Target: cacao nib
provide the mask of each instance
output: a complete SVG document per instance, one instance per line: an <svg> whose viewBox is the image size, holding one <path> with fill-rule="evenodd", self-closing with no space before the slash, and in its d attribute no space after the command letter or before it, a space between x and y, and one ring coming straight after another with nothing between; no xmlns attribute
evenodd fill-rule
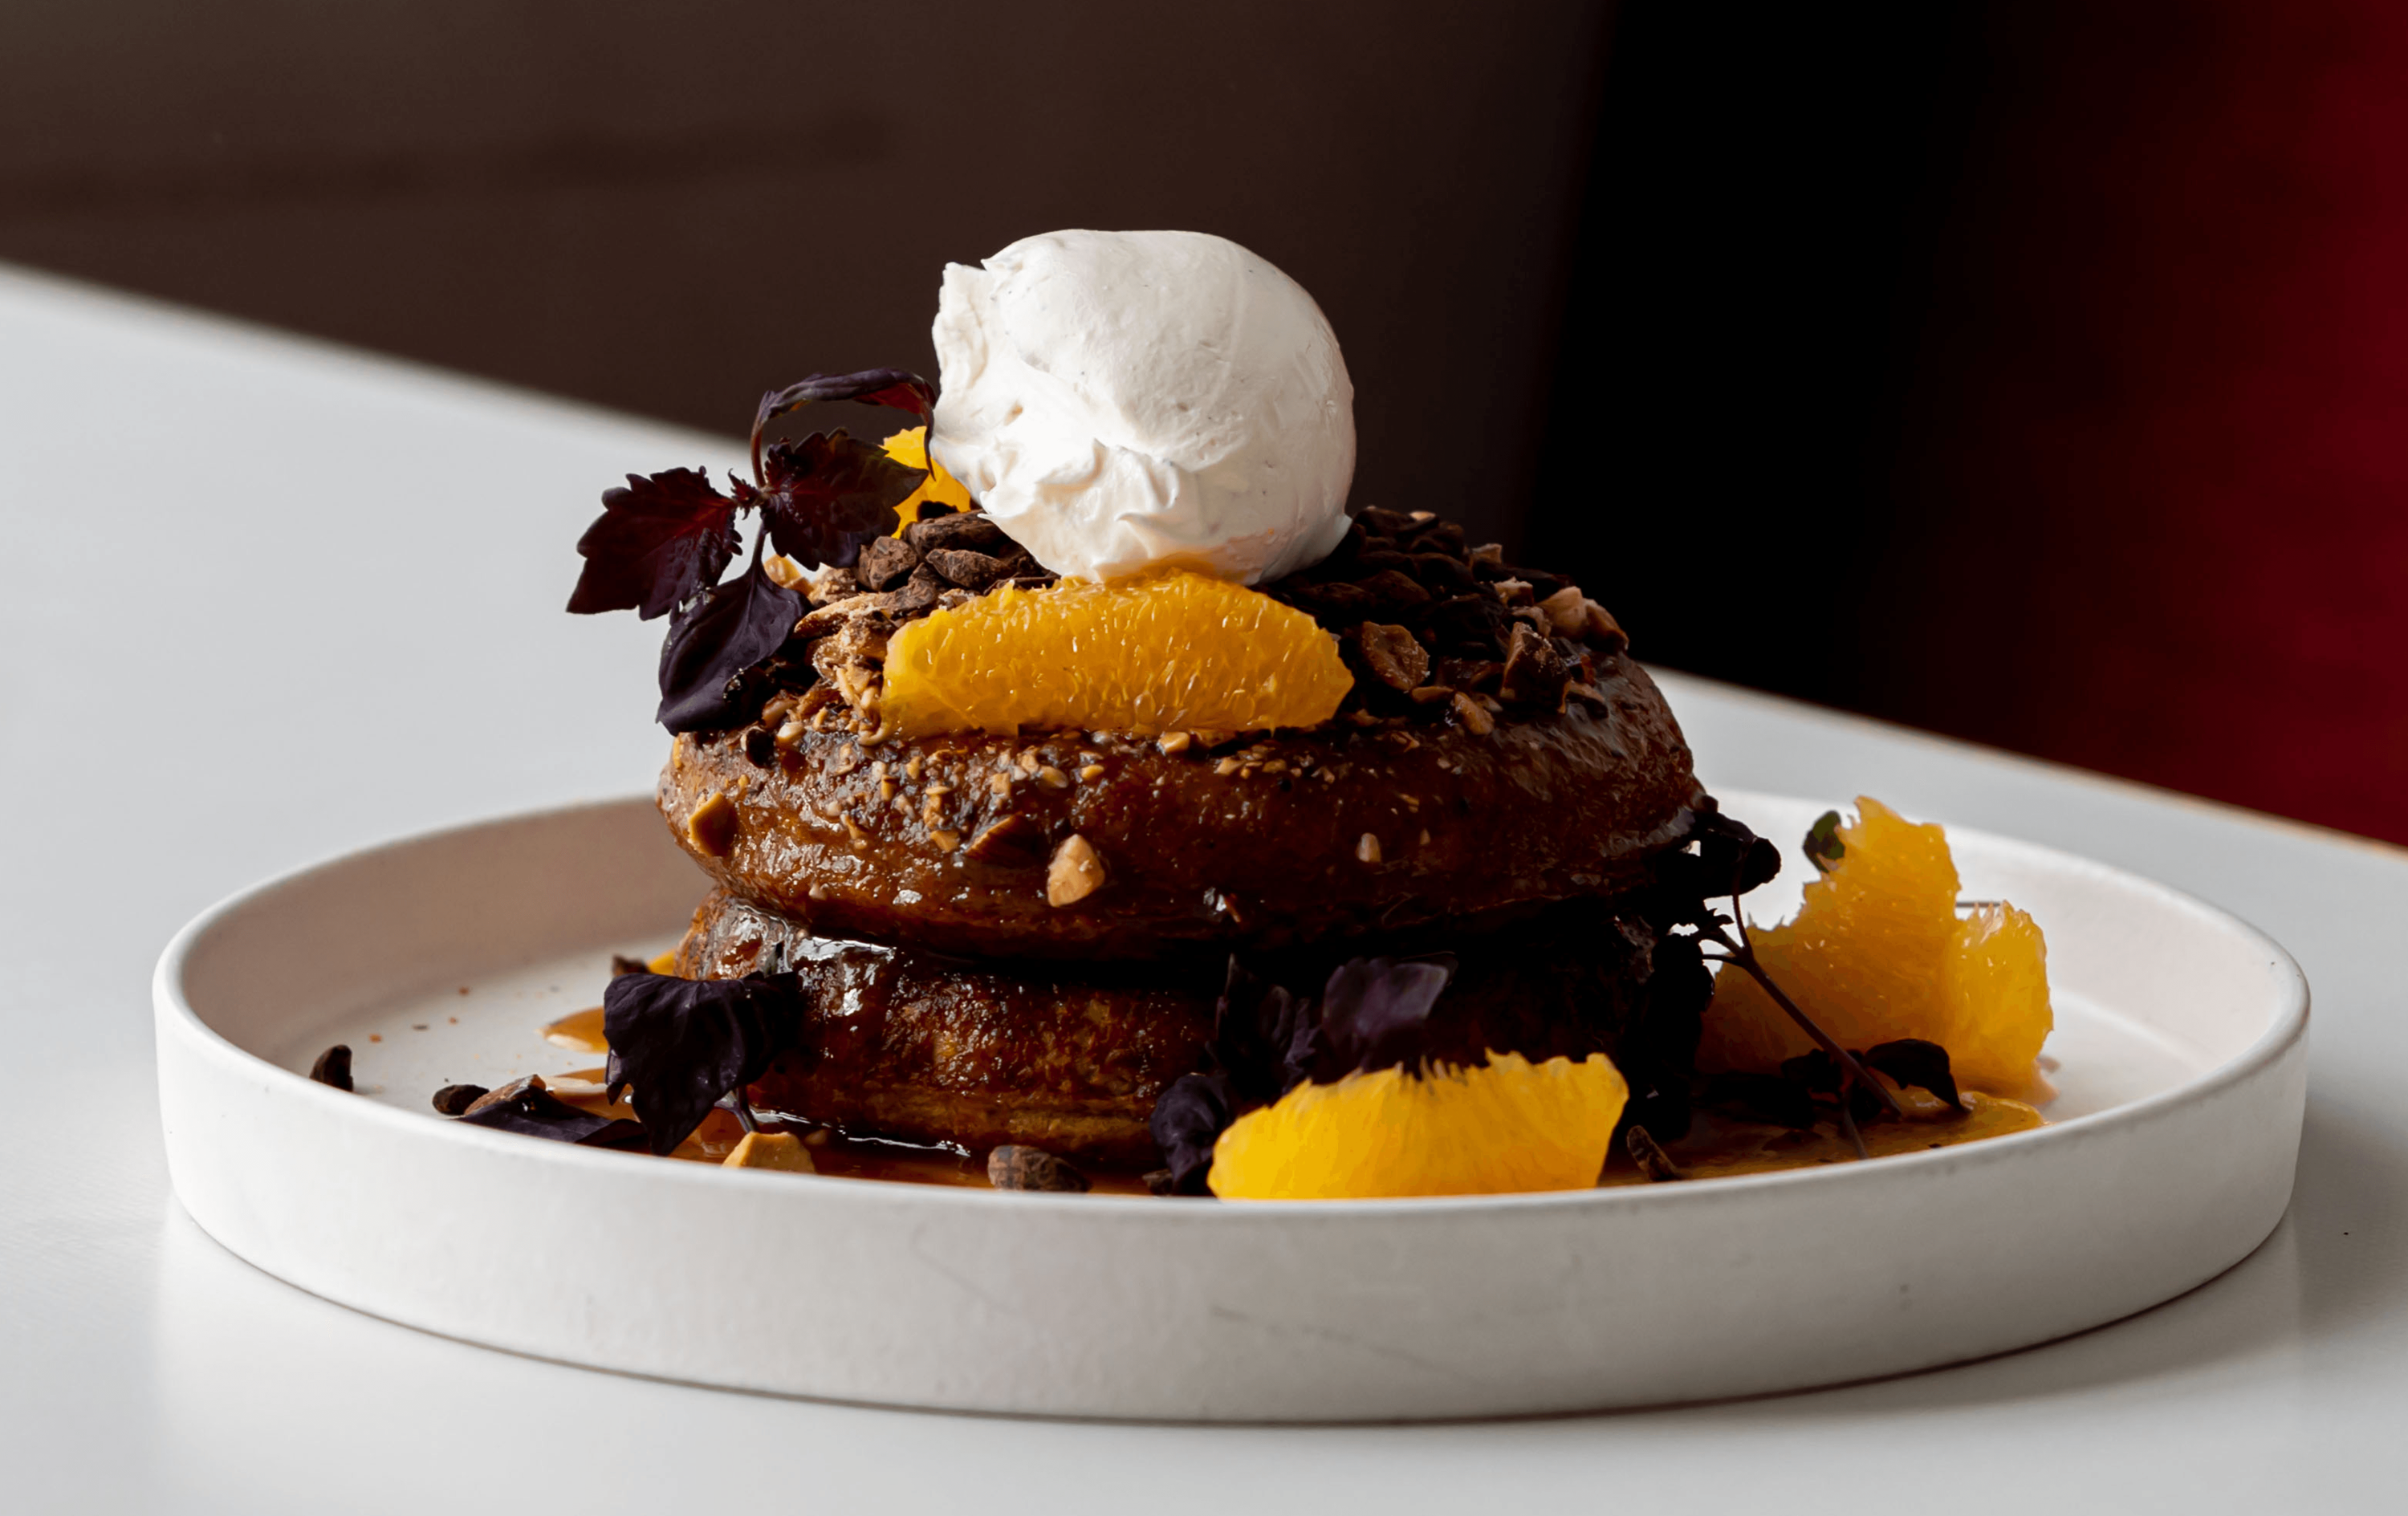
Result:
<svg viewBox="0 0 2408 1516"><path fill-rule="evenodd" d="M1005 565L999 558L985 552L968 549L934 548L925 554L926 565L945 580L967 589L982 591L1004 573Z"/></svg>
<svg viewBox="0 0 2408 1516"><path fill-rule="evenodd" d="M1002 551L1010 539L983 512L968 512L917 521L904 530L904 540L924 554L936 549L969 550L993 552Z"/></svg>
<svg viewBox="0 0 2408 1516"><path fill-rule="evenodd" d="M863 545L853 571L862 587L873 591L888 590L902 582L918 565L921 558L920 551L900 537L882 536Z"/></svg>
<svg viewBox="0 0 2408 1516"><path fill-rule="evenodd" d="M1431 662L1427 651L1406 627L1368 622L1357 629L1355 640L1365 668L1386 687L1400 693L1419 687L1429 676Z"/></svg>

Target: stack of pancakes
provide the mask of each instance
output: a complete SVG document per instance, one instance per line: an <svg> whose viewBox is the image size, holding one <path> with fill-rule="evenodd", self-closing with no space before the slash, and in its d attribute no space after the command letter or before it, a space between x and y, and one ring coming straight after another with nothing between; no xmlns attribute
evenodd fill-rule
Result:
<svg viewBox="0 0 2408 1516"><path fill-rule="evenodd" d="M1710 983L1692 951L1672 966L1644 908L1654 862L1684 847L1707 800L1662 695L1616 643L1585 655L1580 699L1469 723L1426 722L1355 708L1312 729L1217 738L1076 731L879 741L856 724L789 722L679 737L657 794L674 835L715 881L679 951L677 973L694 979L795 972L810 1003L803 1040L747 1093L764 1113L861 1134L980 1150L1012 1142L1101 1165L1150 1169L1159 1161L1147 1122L1163 1089L1211 1062L1216 1006L1234 953L1254 970L1309 992L1350 956L1448 951L1460 966L1432 1022L1432 1056L1475 1063L1485 1051L1615 1057L1642 1120L1651 1101L1685 1110L1688 1065Z"/></svg>

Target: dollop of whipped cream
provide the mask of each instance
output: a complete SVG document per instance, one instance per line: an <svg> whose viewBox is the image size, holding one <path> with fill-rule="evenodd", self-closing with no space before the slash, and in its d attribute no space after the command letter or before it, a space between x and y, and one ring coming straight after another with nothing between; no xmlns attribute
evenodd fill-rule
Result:
<svg viewBox="0 0 2408 1516"><path fill-rule="evenodd" d="M1201 233L1065 231L1023 238L974 267L947 265L933 332L942 379L928 450L1043 566L1066 578L1110 581L1161 568L1188 567L1249 585L1275 579L1324 557L1343 536L1355 452L1352 385L1333 331L1310 294L1276 267L1227 239Z"/></svg>

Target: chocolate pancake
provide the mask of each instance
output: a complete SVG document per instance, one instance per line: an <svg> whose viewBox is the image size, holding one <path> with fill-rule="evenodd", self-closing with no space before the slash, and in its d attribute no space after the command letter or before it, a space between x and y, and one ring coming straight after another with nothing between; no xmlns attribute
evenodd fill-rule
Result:
<svg viewBox="0 0 2408 1516"><path fill-rule="evenodd" d="M1147 1122L1158 1095L1175 1078L1208 1065L1226 965L1072 965L1056 961L970 962L923 950L815 937L801 923L721 890L704 900L679 951L678 975L713 980L760 972L796 974L808 1007L801 1041L748 1091L761 1110L859 1133L980 1149L1018 1142L1088 1161L1150 1168L1157 1159ZM1606 902L1582 902L1453 946L1460 967L1431 1024L1430 1056L1446 1063L1477 1064L1492 1049L1540 1059L1605 1051L1626 1070L1639 1101L1667 1108L1656 1125L1677 1132L1685 1122L1685 1074L1711 983L1693 955L1664 948L1641 916ZM1288 982L1317 983L1329 961L1309 953L1266 956L1260 965Z"/></svg>
<svg viewBox="0 0 2408 1516"><path fill-rule="evenodd" d="M1371 717L1169 752L1155 739L1077 731L999 738L971 734L872 744L849 730L811 731L779 748L738 731L680 737L659 783L658 803L675 836L718 884L825 936L923 946L963 956L1154 960L1346 939L1523 911L1555 901L1612 894L1642 875L1649 858L1678 840L1703 797L1677 724L1647 673L1618 651L1598 659L1595 702L1574 699L1559 712L1495 722L1488 730ZM1102 882L1067 901L1051 864L1072 838L1082 839Z"/></svg>

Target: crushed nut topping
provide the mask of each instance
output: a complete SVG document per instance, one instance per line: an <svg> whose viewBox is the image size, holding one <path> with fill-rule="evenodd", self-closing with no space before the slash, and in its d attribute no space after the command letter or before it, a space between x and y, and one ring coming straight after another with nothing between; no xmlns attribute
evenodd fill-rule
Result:
<svg viewBox="0 0 2408 1516"><path fill-rule="evenodd" d="M688 817L685 829L687 837L697 850L710 857L724 857L732 849L738 829L738 816L736 807L724 794L713 791L701 801Z"/></svg>
<svg viewBox="0 0 2408 1516"><path fill-rule="evenodd" d="M1061 908L1091 895L1107 881L1104 863L1093 846L1082 836L1075 834L1065 839L1054 851L1047 870L1047 899L1050 906Z"/></svg>

